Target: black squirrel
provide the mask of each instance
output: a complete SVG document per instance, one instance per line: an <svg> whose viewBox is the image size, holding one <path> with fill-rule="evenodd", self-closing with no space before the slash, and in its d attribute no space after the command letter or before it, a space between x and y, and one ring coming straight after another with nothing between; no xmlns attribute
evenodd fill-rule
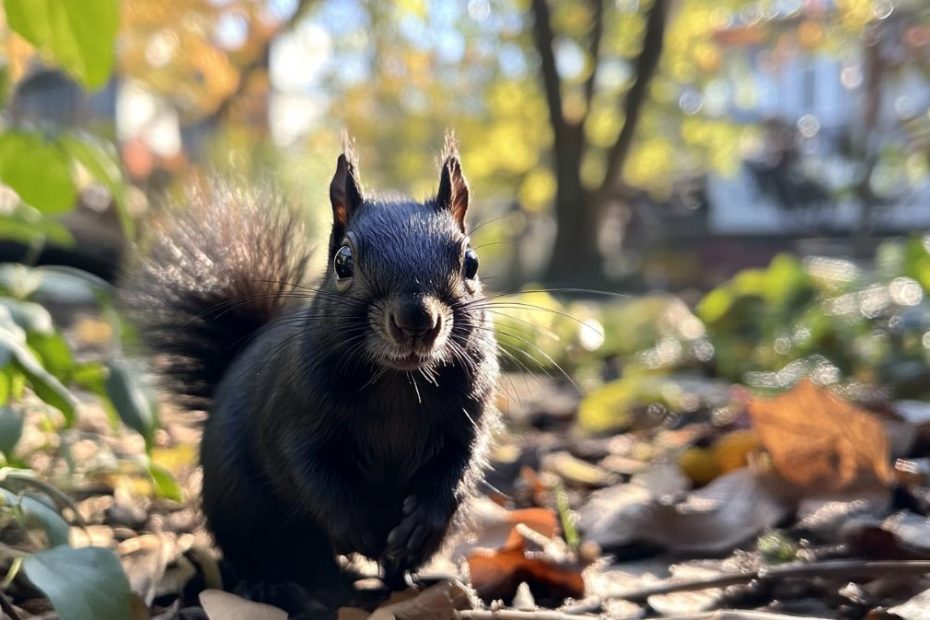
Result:
<svg viewBox="0 0 930 620"><path fill-rule="evenodd" d="M364 193L350 145L345 146L330 186L333 221L326 272L314 289L304 285L310 250L295 215L266 202L269 198L215 183L205 191L196 191L186 210L174 214L154 237L152 250L129 275L122 293L157 368L187 406L208 410L201 448L203 510L214 539L248 595L300 611L293 598L279 592L292 584L311 593L345 591L336 555L358 553L381 562L386 583L394 588L436 552L464 498L472 493L484 470L488 442L497 414L493 404L498 367L492 321L483 304L477 257L466 228L469 191L453 141L447 138L437 196L423 202L374 199Z"/></svg>

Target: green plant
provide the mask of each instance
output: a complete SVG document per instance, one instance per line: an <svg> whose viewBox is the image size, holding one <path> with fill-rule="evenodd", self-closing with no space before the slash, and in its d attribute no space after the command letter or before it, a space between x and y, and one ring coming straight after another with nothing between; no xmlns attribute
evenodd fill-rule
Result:
<svg viewBox="0 0 930 620"><path fill-rule="evenodd" d="M73 524L80 525L80 516L65 494L30 471L18 451L26 420L41 418L43 425L59 434L63 451L81 412L77 389L97 395L115 427L125 426L139 433L145 440L146 455L133 462L138 473L149 478L158 495L180 500L180 490L170 473L152 462L151 452L158 421L157 408L130 362L121 355L119 337L115 338L103 359L77 359L45 304L55 302L94 304L120 334L119 318L113 308L111 286L74 270L32 269L24 265L0 266L0 454L0 525L22 532L15 544L0 543L0 559L9 561L11 567L2 585L8 585L20 570L48 596L62 620L129 619L131 591L118 559L109 549L70 547L68 513ZM24 243L34 251L26 258L27 263L48 241L64 247L74 242L58 217L73 210L82 182L90 178L110 191L127 239L133 239L133 225L126 206L126 187L114 146L91 134L53 126L18 124L0 130L0 181L9 189L0 212L0 237ZM8 28L36 47L46 61L57 64L88 89L106 85L114 65L119 0L3 0ZM0 104L6 105L6 93L1 94Z"/></svg>

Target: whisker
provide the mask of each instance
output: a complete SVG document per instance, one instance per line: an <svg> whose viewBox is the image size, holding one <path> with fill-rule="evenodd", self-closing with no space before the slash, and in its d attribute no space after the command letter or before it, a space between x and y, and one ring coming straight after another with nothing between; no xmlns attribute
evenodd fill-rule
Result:
<svg viewBox="0 0 930 620"><path fill-rule="evenodd" d="M415 376L412 373L408 372L406 374L413 387L415 393L417 398L418 403L422 404L422 400L416 380Z"/></svg>

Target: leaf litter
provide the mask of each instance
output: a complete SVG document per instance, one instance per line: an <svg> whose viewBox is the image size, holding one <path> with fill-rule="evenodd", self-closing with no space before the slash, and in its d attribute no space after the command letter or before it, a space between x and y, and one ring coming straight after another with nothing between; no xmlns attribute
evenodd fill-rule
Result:
<svg viewBox="0 0 930 620"><path fill-rule="evenodd" d="M774 620L802 617L924 620L930 598L930 469L920 446L929 433L930 410L915 401L855 404L853 394L804 380L774 398L758 396L740 388L732 390L721 421L700 408L666 422L642 411L631 430L603 437L577 433L563 397L550 421L537 395L532 415L509 419L509 431L499 438L491 487L468 508L469 524L420 575L425 584L378 602L350 603L338 611L339 620L513 619L648 618ZM69 491L83 526L71 527L72 546L108 547L117 553L133 591L133 617L185 618L198 611L208 619L283 618L282 612L221 591L223 571L195 506L199 482L194 446L198 423L163 408L162 428L150 435L152 459L175 476L185 500L152 499L153 482L145 471L99 466L113 457L146 451L138 437L115 433L100 410L101 424L82 412L78 433L99 435L92 445L76 441L70 448L85 450ZM21 618L55 618L54 611L20 576L5 590ZM33 451L34 468L52 480L62 480L60 462ZM31 424L26 423L25 444L41 445ZM510 382L533 390L533 379Z"/></svg>

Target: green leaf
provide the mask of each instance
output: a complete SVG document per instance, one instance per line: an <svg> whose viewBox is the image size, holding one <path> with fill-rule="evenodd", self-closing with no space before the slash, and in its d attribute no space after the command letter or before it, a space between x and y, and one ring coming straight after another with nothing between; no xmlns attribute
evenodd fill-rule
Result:
<svg viewBox="0 0 930 620"><path fill-rule="evenodd" d="M103 407L112 428L117 430L121 423L120 417L110 398L107 388L108 369L104 364L94 361L77 363L72 371L71 381L76 385L100 397L100 402Z"/></svg>
<svg viewBox="0 0 930 620"><path fill-rule="evenodd" d="M72 377L72 381L80 387L99 395L106 395L106 390L105 385L107 374L107 369L102 363L94 361L87 361L76 364L73 370Z"/></svg>
<svg viewBox="0 0 930 620"><path fill-rule="evenodd" d="M44 213L58 214L70 211L74 206L77 193L72 176L71 160L67 152L56 143L47 141L38 133L18 131L11 131L0 135L0 180L14 190L24 202Z"/></svg>
<svg viewBox="0 0 930 620"><path fill-rule="evenodd" d="M7 406L0 406L0 451L9 459L12 455L15 448L22 436L24 420L22 412Z"/></svg>
<svg viewBox="0 0 930 620"><path fill-rule="evenodd" d="M22 215L22 209L17 208L12 214L0 214L0 238L16 241L25 245L42 244L49 242L65 247L73 247L74 239L69 230L62 224L48 217L44 217L40 214L33 218L27 218Z"/></svg>
<svg viewBox="0 0 930 620"><path fill-rule="evenodd" d="M149 462L148 471L152 480L156 495L159 497L179 502L183 501L183 492L179 484L170 471L154 462Z"/></svg>
<svg viewBox="0 0 930 620"><path fill-rule="evenodd" d="M930 234L921 238L913 238L908 240L905 249L905 274L917 280L922 286L925 291L930 292Z"/></svg>
<svg viewBox="0 0 930 620"><path fill-rule="evenodd" d="M53 485L38 478L33 470L7 466L0 468L0 485L8 490L21 493L28 489L38 491L51 501L58 511L69 509L73 512L75 521L80 525L84 525L77 507L68 495Z"/></svg>
<svg viewBox="0 0 930 620"><path fill-rule="evenodd" d="M16 373L19 372L10 367L0 369L0 406L5 406L10 402L10 398L12 394L12 373Z"/></svg>
<svg viewBox="0 0 930 620"><path fill-rule="evenodd" d="M110 77L115 57L115 41L118 25L118 0L4 0L8 24L12 29L38 48L53 57L64 69L91 88L96 88L105 84Z"/></svg>
<svg viewBox="0 0 930 620"><path fill-rule="evenodd" d="M66 267L47 267L34 270L40 276L37 288L31 293L42 298L65 304L78 305L98 303L109 298L114 288L110 284L93 275L78 269ZM0 282L4 271L0 268Z"/></svg>
<svg viewBox="0 0 930 620"><path fill-rule="evenodd" d="M27 524L40 526L47 534L51 546L67 545L69 538L69 525L54 508L38 498L27 495L18 495L0 487L0 494L7 505L19 508Z"/></svg>
<svg viewBox="0 0 930 620"><path fill-rule="evenodd" d="M41 270L32 268L22 264L12 263L10 264L0 265L0 292L18 299L26 299L35 293L43 282L43 274Z"/></svg>
<svg viewBox="0 0 930 620"><path fill-rule="evenodd" d="M93 547L75 549L65 546L58 546L26 557L23 567L30 581L50 599L61 620L130 620L131 592L129 582L116 556L110 550Z"/></svg>
<svg viewBox="0 0 930 620"><path fill-rule="evenodd" d="M45 402L61 411L68 425L72 425L76 417L77 401L58 379L45 369L36 357L24 344L25 337L8 328L0 328L0 358L4 355L12 356L15 367L25 375L37 396Z"/></svg>
<svg viewBox="0 0 930 620"><path fill-rule="evenodd" d="M659 375L643 374L627 374L622 378L606 384L590 392L579 404L578 419L579 423L587 432L600 433L624 428L631 422L634 408L641 403L661 402L661 393L665 378Z"/></svg>
<svg viewBox="0 0 930 620"><path fill-rule="evenodd" d="M3 375L9 380L9 388L8 399L18 401L22 399L25 393L26 381L26 377L12 364L3 369Z"/></svg>
<svg viewBox="0 0 930 620"><path fill-rule="evenodd" d="M22 301L10 298L0 297L0 305L7 309L13 321L28 333L32 332L40 334L50 334L54 331L51 314L41 305L34 302Z"/></svg>
<svg viewBox="0 0 930 620"><path fill-rule="evenodd" d="M142 435L148 447L152 444L154 433L157 427L157 417L154 404L142 387L137 374L124 361L114 360L108 364L109 372L106 382L107 393L121 420L128 426Z"/></svg>
<svg viewBox="0 0 930 620"><path fill-rule="evenodd" d="M59 140L60 143L76 162L85 168L95 180L107 188L114 199L120 218L124 233L127 239L134 239L134 221L128 209L124 182L117 153L112 145L84 132L75 132L62 135Z"/></svg>
<svg viewBox="0 0 930 620"><path fill-rule="evenodd" d="M27 343L39 356L44 367L62 382L67 383L71 381L75 363L70 349L64 337L58 332L45 333L30 331L27 335Z"/></svg>
<svg viewBox="0 0 930 620"><path fill-rule="evenodd" d="M76 421L77 402L73 395L51 374L43 368L32 354L24 355L24 349L15 351L16 366L26 377L32 389L41 400L59 410L64 415L67 426L71 426Z"/></svg>

